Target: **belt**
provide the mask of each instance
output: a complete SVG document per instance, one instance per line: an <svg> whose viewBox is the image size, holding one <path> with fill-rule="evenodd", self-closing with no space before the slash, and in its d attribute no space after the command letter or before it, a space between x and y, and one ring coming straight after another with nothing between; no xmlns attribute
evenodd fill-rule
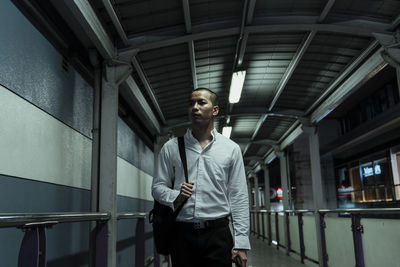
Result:
<svg viewBox="0 0 400 267"><path fill-rule="evenodd" d="M228 217L225 217L221 218L213 220L208 220L192 222L176 222L176 226L180 228L184 228L197 230L204 229L217 228L226 226L229 224L229 220Z"/></svg>

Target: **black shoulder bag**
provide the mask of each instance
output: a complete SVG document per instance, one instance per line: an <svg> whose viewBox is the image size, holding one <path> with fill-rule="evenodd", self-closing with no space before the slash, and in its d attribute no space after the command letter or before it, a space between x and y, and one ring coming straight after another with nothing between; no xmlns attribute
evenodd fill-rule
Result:
<svg viewBox="0 0 400 267"><path fill-rule="evenodd" d="M154 201L154 208L150 211L149 216L149 222L152 223L154 240L157 253L165 255L169 255L171 251L171 247L170 243L173 238L173 231L172 231L176 218L181 210L187 199L181 203L179 207L174 211L169 207L162 204L155 200ZM184 169L185 179L186 183L188 183L188 176L186 156L185 149L184 141L184 137L178 137L179 152Z"/></svg>

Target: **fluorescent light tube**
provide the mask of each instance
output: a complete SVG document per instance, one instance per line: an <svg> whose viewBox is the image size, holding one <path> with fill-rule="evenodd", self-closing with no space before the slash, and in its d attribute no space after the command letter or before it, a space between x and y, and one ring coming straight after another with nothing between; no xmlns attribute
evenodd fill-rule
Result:
<svg viewBox="0 0 400 267"><path fill-rule="evenodd" d="M245 79L246 71L239 71L233 73L231 83L229 97L229 102L233 104L236 103L238 103L240 99L243 86Z"/></svg>
<svg viewBox="0 0 400 267"><path fill-rule="evenodd" d="M230 138L231 133L232 131L232 127L230 126L225 126L224 128L223 126L222 135L228 138Z"/></svg>

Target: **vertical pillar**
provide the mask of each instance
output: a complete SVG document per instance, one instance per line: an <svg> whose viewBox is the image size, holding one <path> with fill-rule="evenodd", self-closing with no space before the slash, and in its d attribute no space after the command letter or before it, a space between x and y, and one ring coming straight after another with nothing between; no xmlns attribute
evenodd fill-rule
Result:
<svg viewBox="0 0 400 267"><path fill-rule="evenodd" d="M396 67L397 81L398 89L399 97L400 95L400 67L398 67L400 66Z"/></svg>
<svg viewBox="0 0 400 267"><path fill-rule="evenodd" d="M91 212L98 212L98 200L99 166L99 161L100 139L100 113L101 81L101 66L97 58L97 55L95 51L90 52L90 56L92 63L95 67L94 74L93 99L93 111L92 134L92 149L91 172Z"/></svg>
<svg viewBox="0 0 400 267"><path fill-rule="evenodd" d="M318 210L326 207L323 187L322 182L321 167L320 162L319 143L317 129L315 126L303 126L303 131L308 135L309 139L310 161L311 167L311 171L313 194L313 200L314 206L317 238L318 253L320 266L324 266L326 254L323 250L326 244L322 244L323 240L322 239L320 225L321 220L321 216Z"/></svg>
<svg viewBox="0 0 400 267"><path fill-rule="evenodd" d="M270 210L271 209L270 198L270 179L268 166L264 164L261 164L264 175L264 198L265 208L266 210Z"/></svg>
<svg viewBox="0 0 400 267"><path fill-rule="evenodd" d="M107 267L116 267L116 241L117 235L116 231L117 219L117 138L118 112L118 85L128 77L132 69L129 65L120 62L112 61L108 61L103 68L103 72L101 88L101 97L100 144L99 179L99 212L109 212L111 216L107 226Z"/></svg>
<svg viewBox="0 0 400 267"><path fill-rule="evenodd" d="M289 199L288 178L288 170L287 157L285 152L283 151L282 151L275 152L279 158L280 162L281 181L282 185L283 203L283 210L288 210L289 208ZM289 242L290 244L289 237L289 232L287 231L287 227L285 227L284 236L283 240L285 240L285 245L287 249L287 254L289 254ZM278 216L278 212L276 215Z"/></svg>
<svg viewBox="0 0 400 267"><path fill-rule="evenodd" d="M259 194L259 190L258 177L256 173L254 173L252 174L254 183L253 183L255 207L254 219L255 221L255 228L254 230L258 237L260 236L260 228L259 215L260 207Z"/></svg>
<svg viewBox="0 0 400 267"><path fill-rule="evenodd" d="M254 189L255 195L254 193L255 208L256 212L259 212L260 208L259 193L259 189L258 178L257 174L253 173L252 175L254 180Z"/></svg>
<svg viewBox="0 0 400 267"><path fill-rule="evenodd" d="M96 50L91 50L89 54L91 63L95 67L94 72L93 99L93 110L92 133L92 145L91 168L91 212L98 212L98 200L99 168L100 142L100 113L101 81L101 65L98 58ZM91 222L90 239L90 249L89 266L95 266L96 258L96 253L97 227L96 229L97 222Z"/></svg>
<svg viewBox="0 0 400 267"><path fill-rule="evenodd" d="M287 157L285 152L283 151L277 151L276 153L280 161L280 170L282 187L283 195L283 210L288 210L289 208L289 199L288 180L287 161Z"/></svg>

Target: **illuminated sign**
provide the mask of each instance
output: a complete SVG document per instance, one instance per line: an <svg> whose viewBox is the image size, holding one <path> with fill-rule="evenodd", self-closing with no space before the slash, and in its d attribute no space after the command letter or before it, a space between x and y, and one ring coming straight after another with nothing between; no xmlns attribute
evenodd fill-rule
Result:
<svg viewBox="0 0 400 267"><path fill-rule="evenodd" d="M375 166L374 167L370 166L366 166L361 168L362 170L362 176L365 177L369 177L375 174L376 175L380 175L382 173L381 166L379 164L375 164Z"/></svg>
<svg viewBox="0 0 400 267"><path fill-rule="evenodd" d="M374 168L374 171L376 175L378 175L382 173L381 168L379 164L376 164Z"/></svg>

